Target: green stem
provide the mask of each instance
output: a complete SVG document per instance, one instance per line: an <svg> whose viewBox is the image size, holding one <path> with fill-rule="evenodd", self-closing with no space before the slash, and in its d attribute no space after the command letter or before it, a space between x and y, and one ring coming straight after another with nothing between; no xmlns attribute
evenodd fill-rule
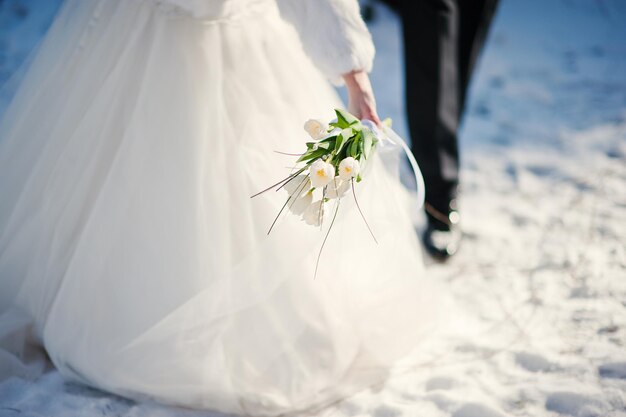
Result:
<svg viewBox="0 0 626 417"><path fill-rule="evenodd" d="M267 233L269 235L281 214L282 213L289 202L295 195L299 195L299 192L303 189L302 184L305 183L305 182L307 178L305 177L298 186L295 193L288 197L286 201L272 223ZM295 197L293 200L294 200L290 206L295 202Z"/></svg>
<svg viewBox="0 0 626 417"><path fill-rule="evenodd" d="M377 244L379 243L378 242L369 225L361 209L356 196L354 185L354 179L351 179L351 186L356 205L371 235L376 243Z"/></svg>
<svg viewBox="0 0 626 417"><path fill-rule="evenodd" d="M337 199L337 202L334 215L333 216L331 223L327 232L324 239L317 258L314 276L315 281L316 277L322 252L331 230L334 224L338 211L339 207L340 199Z"/></svg>
<svg viewBox="0 0 626 417"><path fill-rule="evenodd" d="M282 184L281 188L292 180L306 169L306 167L299 169L296 173L295 173L291 175L271 186L251 196L251 198L253 198L261 194L266 192L279 185Z"/></svg>

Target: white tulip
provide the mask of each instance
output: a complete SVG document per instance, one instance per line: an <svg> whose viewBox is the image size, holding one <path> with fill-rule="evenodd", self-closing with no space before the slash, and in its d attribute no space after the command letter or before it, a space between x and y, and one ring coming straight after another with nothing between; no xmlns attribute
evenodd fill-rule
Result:
<svg viewBox="0 0 626 417"><path fill-rule="evenodd" d="M310 166L310 178L312 186L316 188L320 188L325 186L334 178L335 174L335 169L333 165L322 160L319 159Z"/></svg>
<svg viewBox="0 0 626 417"><path fill-rule="evenodd" d="M290 200L288 204L289 210L293 213L297 215L302 215L305 211L311 204L313 199L313 195L312 191L308 190L305 193L299 196L294 196L290 197Z"/></svg>
<svg viewBox="0 0 626 417"><path fill-rule="evenodd" d="M307 207L302 216L302 218L307 224L315 226L321 226L325 213L325 206L322 200L318 200Z"/></svg>
<svg viewBox="0 0 626 417"><path fill-rule="evenodd" d="M282 188L287 191L287 193L291 196L298 191L302 192L299 190L303 189L307 192L310 187L310 180L306 174L302 174L297 176L288 182Z"/></svg>
<svg viewBox="0 0 626 417"><path fill-rule="evenodd" d="M304 126L304 130L315 140L320 139L327 135L327 125L320 121L316 119L310 119L305 122Z"/></svg>
<svg viewBox="0 0 626 417"><path fill-rule="evenodd" d="M357 176L360 170L360 166L359 162L352 157L347 157L340 162L339 169L339 177L343 180L348 180Z"/></svg>
<svg viewBox="0 0 626 417"><path fill-rule="evenodd" d="M350 187L350 180L342 180L338 177L335 177L326 187L326 192L325 196L330 199L341 198L347 192Z"/></svg>
<svg viewBox="0 0 626 417"><path fill-rule="evenodd" d="M289 195L287 206L291 212L300 216L311 203L313 198L311 190L311 183L308 175L299 175L284 185L283 187Z"/></svg>

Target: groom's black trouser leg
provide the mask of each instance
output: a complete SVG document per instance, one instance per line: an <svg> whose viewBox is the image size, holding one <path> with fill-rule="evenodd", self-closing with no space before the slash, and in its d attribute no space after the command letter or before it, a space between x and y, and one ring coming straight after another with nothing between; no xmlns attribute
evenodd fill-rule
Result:
<svg viewBox="0 0 626 417"><path fill-rule="evenodd" d="M450 203L456 198L459 179L458 133L466 92L474 65L483 43L498 0L409 0L402 3L400 9L403 22L406 95L407 112L413 152L424 176L426 187L426 200L434 208L444 214L448 212Z"/></svg>
<svg viewBox="0 0 626 417"><path fill-rule="evenodd" d="M471 80L471 75L475 66L478 57L482 49L498 4L498 0L458 0L459 11L461 16L460 23L460 46L459 65L462 89L461 90L461 110L465 104L467 88Z"/></svg>

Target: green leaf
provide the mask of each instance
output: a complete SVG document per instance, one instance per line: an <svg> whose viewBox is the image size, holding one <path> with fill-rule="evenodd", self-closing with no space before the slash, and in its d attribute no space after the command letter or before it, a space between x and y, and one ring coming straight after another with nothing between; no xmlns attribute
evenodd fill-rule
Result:
<svg viewBox="0 0 626 417"><path fill-rule="evenodd" d="M338 154L341 150L344 144L348 142L354 135L354 133L353 129L349 127L350 128L343 129L341 133L337 137L337 139L335 147L335 153Z"/></svg>
<svg viewBox="0 0 626 417"><path fill-rule="evenodd" d="M312 152L314 147L316 144L318 149L325 149L327 150L334 147L335 145L334 141L336 137L332 137L318 142L307 142L306 144L308 151L306 152Z"/></svg>
<svg viewBox="0 0 626 417"><path fill-rule="evenodd" d="M337 138L335 146L335 153L338 153L343 145L345 141L343 134L340 134Z"/></svg>
<svg viewBox="0 0 626 417"><path fill-rule="evenodd" d="M349 122L345 119L343 115L340 111L336 109L335 111L337 115L337 121L332 123L332 125L338 128L343 129L349 126Z"/></svg>
<svg viewBox="0 0 626 417"><path fill-rule="evenodd" d="M336 153L336 155L335 159L340 162L348 156L347 154L350 146L350 142L348 142L343 144L339 152Z"/></svg>
<svg viewBox="0 0 626 417"><path fill-rule="evenodd" d="M359 159L359 163L361 171L363 171L365 167L366 161L366 159L364 155L362 153Z"/></svg>
<svg viewBox="0 0 626 417"><path fill-rule="evenodd" d="M329 150L334 147L335 137L331 137L333 138L329 138L326 140L318 142L318 148L322 149Z"/></svg>
<svg viewBox="0 0 626 417"><path fill-rule="evenodd" d="M337 122L337 127L343 129L348 127L359 122L358 118L353 115L347 111L342 109L334 109L337 116L338 121Z"/></svg>
<svg viewBox="0 0 626 417"><path fill-rule="evenodd" d="M359 136L356 136L352 142L351 143L349 152L349 156L356 158L356 157L358 153L359 142Z"/></svg>
<svg viewBox="0 0 626 417"><path fill-rule="evenodd" d="M363 151L365 158L369 158L370 153L373 145L374 137L372 133L369 129L366 129L362 131L363 139Z"/></svg>
<svg viewBox="0 0 626 417"><path fill-rule="evenodd" d="M319 158L328 153L328 150L321 148L314 151L309 151L307 152L299 158L296 162L310 161L311 160Z"/></svg>

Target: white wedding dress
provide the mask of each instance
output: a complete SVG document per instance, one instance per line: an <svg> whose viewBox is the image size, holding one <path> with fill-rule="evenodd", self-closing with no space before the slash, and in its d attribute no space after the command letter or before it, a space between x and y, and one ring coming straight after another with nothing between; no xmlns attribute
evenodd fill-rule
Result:
<svg viewBox="0 0 626 417"><path fill-rule="evenodd" d="M356 194L379 244L374 243L351 198L346 197L325 247L316 279L313 274L324 233L291 215L282 216L269 237L266 231L287 197L283 192L249 196L286 176L295 159L273 151L302 152L307 137L302 127L306 118L332 119L334 107L343 106L331 83L352 69L371 69L374 49L355 0L67 0L31 63L0 123L0 380L12 376L33 377L43 371L32 345L42 345L57 369L67 377L126 397L256 416L287 414L318 408L381 379L422 340L433 321L433 298L424 275L419 244L413 227L410 196L399 181L397 153L380 148Z"/></svg>

